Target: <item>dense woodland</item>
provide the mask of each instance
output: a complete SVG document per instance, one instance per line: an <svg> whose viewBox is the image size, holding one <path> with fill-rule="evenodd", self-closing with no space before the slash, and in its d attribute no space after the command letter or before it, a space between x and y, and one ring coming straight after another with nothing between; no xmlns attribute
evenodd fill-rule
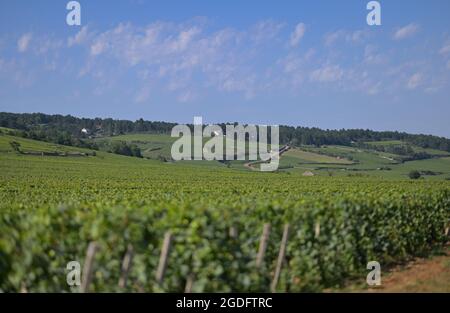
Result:
<svg viewBox="0 0 450 313"><path fill-rule="evenodd" d="M95 137L100 137L143 132L163 134L170 134L171 130L176 124L167 122L138 120L134 121L96 118L78 118L73 116L51 115L40 113L10 113L0 112L0 126L19 130L18 135L29 138L67 145L98 149L95 143L85 139ZM450 139L429 135L417 135L394 131L377 131L358 129L325 130L316 128L285 126L280 126L280 140L281 144L302 145L341 145L348 146L369 141L392 140L401 140L414 145L425 148L431 148L450 152ZM220 124L224 130L226 124ZM82 128L88 132L81 132ZM132 154L139 154L135 150Z"/></svg>

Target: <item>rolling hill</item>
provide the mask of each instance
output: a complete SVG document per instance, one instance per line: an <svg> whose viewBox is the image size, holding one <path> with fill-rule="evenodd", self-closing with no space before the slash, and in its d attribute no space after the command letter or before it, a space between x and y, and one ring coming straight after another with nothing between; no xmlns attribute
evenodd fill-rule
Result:
<svg viewBox="0 0 450 313"><path fill-rule="evenodd" d="M364 148L335 145L316 147L318 146L303 145L294 147L282 155L279 170L291 173L301 174L306 171L312 171L315 175L324 176L336 175L341 176L374 176L390 178L407 178L410 171L417 170L428 179L446 179L450 177L450 153L444 151L432 149L426 149L400 141L378 141L369 143L368 147ZM132 144L137 144L145 158L159 160L171 160L170 152L172 143L177 139L163 134L138 133L134 134L105 137L95 139L96 142L123 141ZM406 156L370 149L370 145L409 145L416 152L425 152L429 154L430 158L419 160L404 161ZM229 161L229 167L242 170L246 169L243 161ZM198 164L209 163L213 166L223 166L221 162L191 161ZM204 141L209 139L204 137Z"/></svg>
<svg viewBox="0 0 450 313"><path fill-rule="evenodd" d="M355 142L349 145L317 145L291 144L291 149L282 155L278 171L301 175L306 172L310 172L315 176L360 176L392 178L407 178L410 171L416 170L426 179L450 179L450 153L446 151L418 146L408 141L387 139L374 141ZM0 129L0 153L14 151L11 142L17 142L20 147L18 151L23 155L28 154L43 155L56 155L70 157L92 156L98 153L100 157L114 157L109 152L111 143L124 142L128 144L138 146L144 159L168 163L172 163L171 152L171 146L178 139L164 133L144 132L107 136L103 135L91 136L82 140L83 146L92 147L92 149L57 144L16 136L24 132L19 130L4 127ZM246 171L251 170L246 165L247 161L182 161L181 164L186 165L217 167L228 167L232 169ZM210 138L203 138L204 143Z"/></svg>

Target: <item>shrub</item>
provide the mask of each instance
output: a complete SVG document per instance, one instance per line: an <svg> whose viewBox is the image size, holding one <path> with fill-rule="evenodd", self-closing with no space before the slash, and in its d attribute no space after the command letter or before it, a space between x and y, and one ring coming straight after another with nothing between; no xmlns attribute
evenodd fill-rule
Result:
<svg viewBox="0 0 450 313"><path fill-rule="evenodd" d="M416 170L414 170L410 172L409 173L408 175L410 179L419 179L421 176L420 172Z"/></svg>

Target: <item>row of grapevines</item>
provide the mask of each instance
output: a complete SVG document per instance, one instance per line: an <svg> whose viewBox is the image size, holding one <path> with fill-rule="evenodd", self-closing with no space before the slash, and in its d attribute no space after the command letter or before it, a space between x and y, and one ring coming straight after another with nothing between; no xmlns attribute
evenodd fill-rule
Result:
<svg viewBox="0 0 450 313"><path fill-rule="evenodd" d="M421 190L406 185L392 192L385 191L383 195L372 190L333 195L329 192L324 197L277 197L276 201L242 201L237 205L228 207L188 200L196 196L183 193L185 200L176 202L164 201L127 203L119 200L109 206L94 202L87 206L80 203L56 206L43 203L37 208L2 210L0 214L0 290L9 292L22 290L59 292L71 290L66 282L66 264L74 260L83 263L88 243L95 240L100 246L96 256L91 291L121 291L117 285L120 275L121 262L129 243L133 245L135 253L126 291L183 291L188 276L194 277L193 291L201 292L206 291L269 291L284 225L289 222L291 229L287 247L286 260L278 287L279 291L315 291L330 287L339 287L349 278L362 277L368 261L375 260L386 266L426 252L429 248L447 242L444 231L450 217L450 194L449 189ZM155 275L164 234L170 230L174 239L165 276L162 285L156 284ZM263 223L271 223L270 239L262 268L256 269L255 262ZM229 230L233 226L237 231L237 236L230 236ZM281 184L278 192L284 192Z"/></svg>

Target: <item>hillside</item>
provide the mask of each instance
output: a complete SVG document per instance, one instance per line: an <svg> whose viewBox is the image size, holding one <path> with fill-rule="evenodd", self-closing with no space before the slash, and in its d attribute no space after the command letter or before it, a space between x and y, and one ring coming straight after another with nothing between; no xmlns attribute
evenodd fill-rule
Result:
<svg viewBox="0 0 450 313"><path fill-rule="evenodd" d="M304 145L294 147L281 156L279 170L295 174L302 174L306 171L312 171L315 175L324 176L374 176L390 178L407 178L410 171L417 170L428 179L445 179L450 178L450 153L443 151L431 149L426 149L413 145L407 144L416 152L427 152L430 158L418 160L407 160L405 156L371 149L371 145L365 148L338 145L317 147ZM141 133L135 134L114 136L95 139L95 142L122 141L136 145L141 149L143 157L158 160L171 160L170 152L172 143L177 139L166 135L162 135ZM243 161L231 161L228 166L237 169L245 169ZM379 145L383 144L394 145L393 141L380 141L373 144ZM220 162L208 162L212 165L223 166ZM407 143L396 141L395 145L406 145ZM195 162L199 164L208 163L207 161Z"/></svg>
<svg viewBox="0 0 450 313"><path fill-rule="evenodd" d="M375 258L385 266L428 251L430 241L440 245L447 241L444 235L448 213L448 181L410 180L369 176L302 177L302 167L334 167L340 168L355 166L376 166L375 153L352 151L348 147L330 146L321 148L305 147L290 150L286 157L289 162L301 162L299 166L269 174L250 170L237 163L228 168L219 162L167 162L124 156L103 152L65 146L0 134L0 227L6 235L2 240L0 291L56 292L71 291L61 270L69 260L84 260L89 243L95 242L99 244L90 291L133 291L140 292L183 291L190 273L195 277L192 286L194 292L241 291L269 292L284 227L290 222L291 232L286 253L287 261L276 289L280 291L316 291L343 286L347 278L354 277L365 281L367 260ZM163 284L154 279L162 243L169 230L174 239ZM120 263L131 244L135 253L127 287L119 287ZM270 237L261 270L255 270L255 264L262 227L268 222L271 226ZM349 159L322 154L327 148L349 154L363 153L365 157ZM448 157L414 162L444 162L432 166L445 167ZM23 152L47 152L78 152L76 156L68 153L28 154ZM165 139L152 137L150 142L161 145ZM13 150L11 141L19 143L21 151ZM312 170L319 174L327 170ZM388 160L379 158L380 163Z"/></svg>
<svg viewBox="0 0 450 313"><path fill-rule="evenodd" d="M35 139L70 145L84 146L88 145L84 139L89 138L96 138L143 133L160 134L170 134L171 130L176 124L168 122L148 121L141 119L135 121L123 120L116 120L109 118L80 118L71 116L53 115L38 113L12 113L0 112L0 127L7 127L21 131L22 136ZM450 152L450 139L436 136L421 134L411 134L395 131L375 131L364 129L355 129L327 130L297 126L280 125L280 143L294 145L294 146L309 145L321 146L326 145L336 145L351 146L356 144L364 146L366 142L387 141L399 141L426 149L432 149ZM227 124L238 124L236 123L223 123L219 126L224 130Z"/></svg>
<svg viewBox="0 0 450 313"><path fill-rule="evenodd" d="M433 180L450 178L450 153L444 151L420 147L401 141L396 141L384 141L368 142L362 149L360 145L348 146L333 145L320 147L307 145L296 146L281 156L279 171L301 175L306 172L310 172L318 176L374 176L388 178L408 178L409 171L418 170L424 178ZM114 158L113 154L104 152L111 142L125 142L136 146L141 150L142 156L146 159L162 162L171 162L171 145L177 139L164 134L156 134L142 133L87 139L89 145L95 144L101 151L90 149L61 145L14 136L8 135L15 130L7 128L0 128L0 152L14 152L10 143L15 142L19 143L21 154L42 154L57 155L69 157L83 157L97 155L103 158ZM223 167L227 166L233 169L246 171L245 161L218 162L214 161L182 161L184 165ZM427 153L427 158L418 160L407 160L408 156L380 151L382 146L393 146L398 147L407 146L415 153ZM205 143L209 138L204 138Z"/></svg>

